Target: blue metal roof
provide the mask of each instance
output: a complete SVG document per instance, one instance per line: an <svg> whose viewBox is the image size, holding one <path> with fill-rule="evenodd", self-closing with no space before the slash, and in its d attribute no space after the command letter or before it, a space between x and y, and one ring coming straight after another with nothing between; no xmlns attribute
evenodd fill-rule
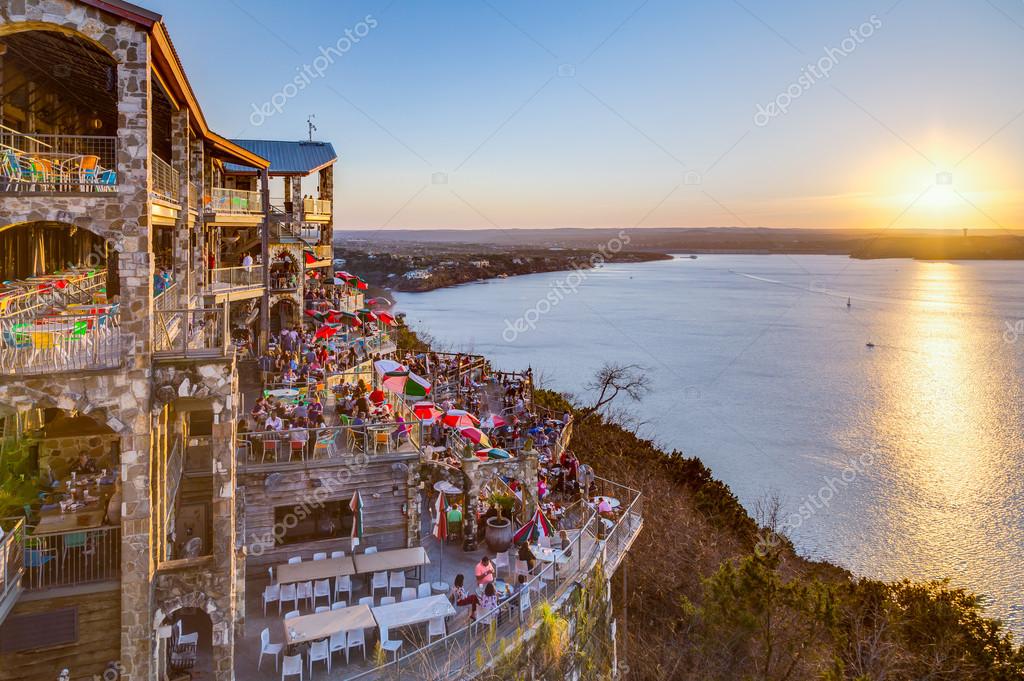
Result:
<svg viewBox="0 0 1024 681"><path fill-rule="evenodd" d="M270 162L269 175L306 175L336 161L337 155L331 143L324 142L261 140L232 139L232 142L254 153ZM256 171L252 167L231 163L225 163L225 171L231 173L250 173Z"/></svg>

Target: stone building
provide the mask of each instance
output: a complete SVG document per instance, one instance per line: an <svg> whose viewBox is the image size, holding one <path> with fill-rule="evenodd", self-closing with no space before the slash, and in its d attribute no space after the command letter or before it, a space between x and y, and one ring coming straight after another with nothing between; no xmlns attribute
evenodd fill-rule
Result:
<svg viewBox="0 0 1024 681"><path fill-rule="evenodd" d="M275 297L291 296L293 321L301 315L303 284L313 271L330 266L334 151L329 144L315 144L320 160L314 167L286 168L285 201L277 207L270 200L273 162L256 151L261 142L228 140L210 128L159 15L121 0L16 0L0 5L0 308L0 439L5 467L0 478L5 493L27 495L23 514L0 521L0 679L55 679L64 667L76 678L160 679L165 677L167 641L183 613L208 617L210 664L217 680L233 679L234 648L244 614L245 551L237 483L236 426L240 412L239 367L243 351L259 348L267 336ZM271 290L273 248L289 249L298 264L297 285L285 291ZM298 199L303 175L318 174L318 198ZM53 512L59 490L70 512ZM25 488L35 480L42 488L37 497ZM304 145L278 142L277 150Z"/></svg>

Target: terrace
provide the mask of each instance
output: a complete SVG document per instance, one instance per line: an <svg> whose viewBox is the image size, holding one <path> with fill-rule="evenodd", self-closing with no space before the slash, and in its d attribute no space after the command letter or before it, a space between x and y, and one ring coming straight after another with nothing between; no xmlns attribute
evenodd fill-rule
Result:
<svg viewBox="0 0 1024 681"><path fill-rule="evenodd" d="M214 297L214 303L243 300L259 297L263 291L263 274L262 267L254 265L249 267L242 266L217 268L209 271L209 282L205 288L205 293Z"/></svg>
<svg viewBox="0 0 1024 681"><path fill-rule="evenodd" d="M163 309L162 301L158 300L154 317L154 329L153 358L159 360L210 359L226 358L234 351L227 323L227 315L224 308Z"/></svg>

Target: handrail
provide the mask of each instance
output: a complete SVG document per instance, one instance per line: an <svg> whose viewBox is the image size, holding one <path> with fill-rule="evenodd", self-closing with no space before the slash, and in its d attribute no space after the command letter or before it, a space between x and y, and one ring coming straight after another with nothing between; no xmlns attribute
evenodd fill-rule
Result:
<svg viewBox="0 0 1024 681"><path fill-rule="evenodd" d="M180 202L180 188L179 173L168 163L155 154L151 154L152 184L152 192L154 196L176 203Z"/></svg>
<svg viewBox="0 0 1024 681"><path fill-rule="evenodd" d="M26 590L40 590L113 580L119 578L121 545L119 526L104 526L97 528L38 534L28 532L28 526L22 534L23 561L25 572L22 582Z"/></svg>
<svg viewBox="0 0 1024 681"><path fill-rule="evenodd" d="M0 606L4 603L10 594L20 587L21 579L24 572L23 545L23 537L25 533L25 518L9 519L0 523L5 533L0 542Z"/></svg>
<svg viewBox="0 0 1024 681"><path fill-rule="evenodd" d="M204 208L205 213L218 214L251 215L263 215L263 206L262 193L247 190L212 187L209 199Z"/></svg>
<svg viewBox="0 0 1024 681"><path fill-rule="evenodd" d="M31 374L116 368L122 365L124 352L119 321L119 313L113 311L103 313L65 314L25 321L6 319L0 321L0 374Z"/></svg>
<svg viewBox="0 0 1024 681"><path fill-rule="evenodd" d="M269 466L273 468L339 460L368 455L419 454L422 440L422 424L418 420L401 424L395 421L354 425L328 426L316 428L295 428L276 431L253 431L238 434L238 463L240 467ZM396 441L395 434L402 426L407 434ZM402 451L403 441L412 445L412 451Z"/></svg>

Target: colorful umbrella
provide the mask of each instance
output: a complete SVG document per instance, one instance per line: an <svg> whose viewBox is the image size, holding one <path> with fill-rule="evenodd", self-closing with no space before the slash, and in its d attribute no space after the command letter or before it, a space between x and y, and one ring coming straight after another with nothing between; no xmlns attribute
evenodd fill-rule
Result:
<svg viewBox="0 0 1024 681"><path fill-rule="evenodd" d="M357 311L357 315L364 321L377 321L378 318L376 313L368 308L363 308Z"/></svg>
<svg viewBox="0 0 1024 681"><path fill-rule="evenodd" d="M382 390L378 389L371 392L368 397L369 401L373 403L378 405L384 402L386 398L385 394Z"/></svg>
<svg viewBox="0 0 1024 681"><path fill-rule="evenodd" d="M327 325L323 325L317 329L314 335L314 339L327 339L339 332L336 328Z"/></svg>
<svg viewBox="0 0 1024 681"><path fill-rule="evenodd" d="M389 313L385 312L377 311L375 314L378 320L382 322L388 326L395 326L397 322L396 318Z"/></svg>
<svg viewBox="0 0 1024 681"><path fill-rule="evenodd" d="M475 426L479 424L479 420L473 415L466 411L457 409L451 409L446 412L442 420L444 425L455 428Z"/></svg>
<svg viewBox="0 0 1024 681"><path fill-rule="evenodd" d="M429 394L431 387L430 381L408 370L400 370L386 373L381 383L386 387L393 392L403 395L414 397L424 397Z"/></svg>
<svg viewBox="0 0 1024 681"><path fill-rule="evenodd" d="M535 541L541 537L549 537L553 536L553 529L550 523L543 513L538 509L529 521L520 528L513 536L513 543L518 544L524 541Z"/></svg>
<svg viewBox="0 0 1024 681"><path fill-rule="evenodd" d="M457 431L466 439L487 449L491 449L492 445L486 435L480 429L473 427L463 427Z"/></svg>
<svg viewBox="0 0 1024 681"><path fill-rule="evenodd" d="M491 429L506 426L507 422L504 418L499 415L491 415L481 423L481 427Z"/></svg>
<svg viewBox="0 0 1024 681"><path fill-rule="evenodd" d="M351 499L349 506L353 516L353 521L351 537L355 539L363 537L363 504L360 492L356 490Z"/></svg>
<svg viewBox="0 0 1024 681"><path fill-rule="evenodd" d="M382 376L390 372L399 371L407 371L406 367L397 361L388 359L382 359L374 361L374 367L378 374Z"/></svg>
<svg viewBox="0 0 1024 681"><path fill-rule="evenodd" d="M375 297L367 299L364 301L367 306L382 305L388 306L393 305L393 302L383 297Z"/></svg>
<svg viewBox="0 0 1024 681"><path fill-rule="evenodd" d="M506 450L498 448L492 448L488 449L482 449L476 452L476 455L481 458L497 460L501 459L502 460L511 458L511 454Z"/></svg>
<svg viewBox="0 0 1024 681"><path fill-rule="evenodd" d="M436 406L433 402L427 401L421 401L413 404L413 410L415 415L422 420L432 422L444 413L443 410Z"/></svg>
<svg viewBox="0 0 1024 681"><path fill-rule="evenodd" d="M312 309L308 309L304 311L306 315L312 317L316 322L323 323L329 320L329 316Z"/></svg>

